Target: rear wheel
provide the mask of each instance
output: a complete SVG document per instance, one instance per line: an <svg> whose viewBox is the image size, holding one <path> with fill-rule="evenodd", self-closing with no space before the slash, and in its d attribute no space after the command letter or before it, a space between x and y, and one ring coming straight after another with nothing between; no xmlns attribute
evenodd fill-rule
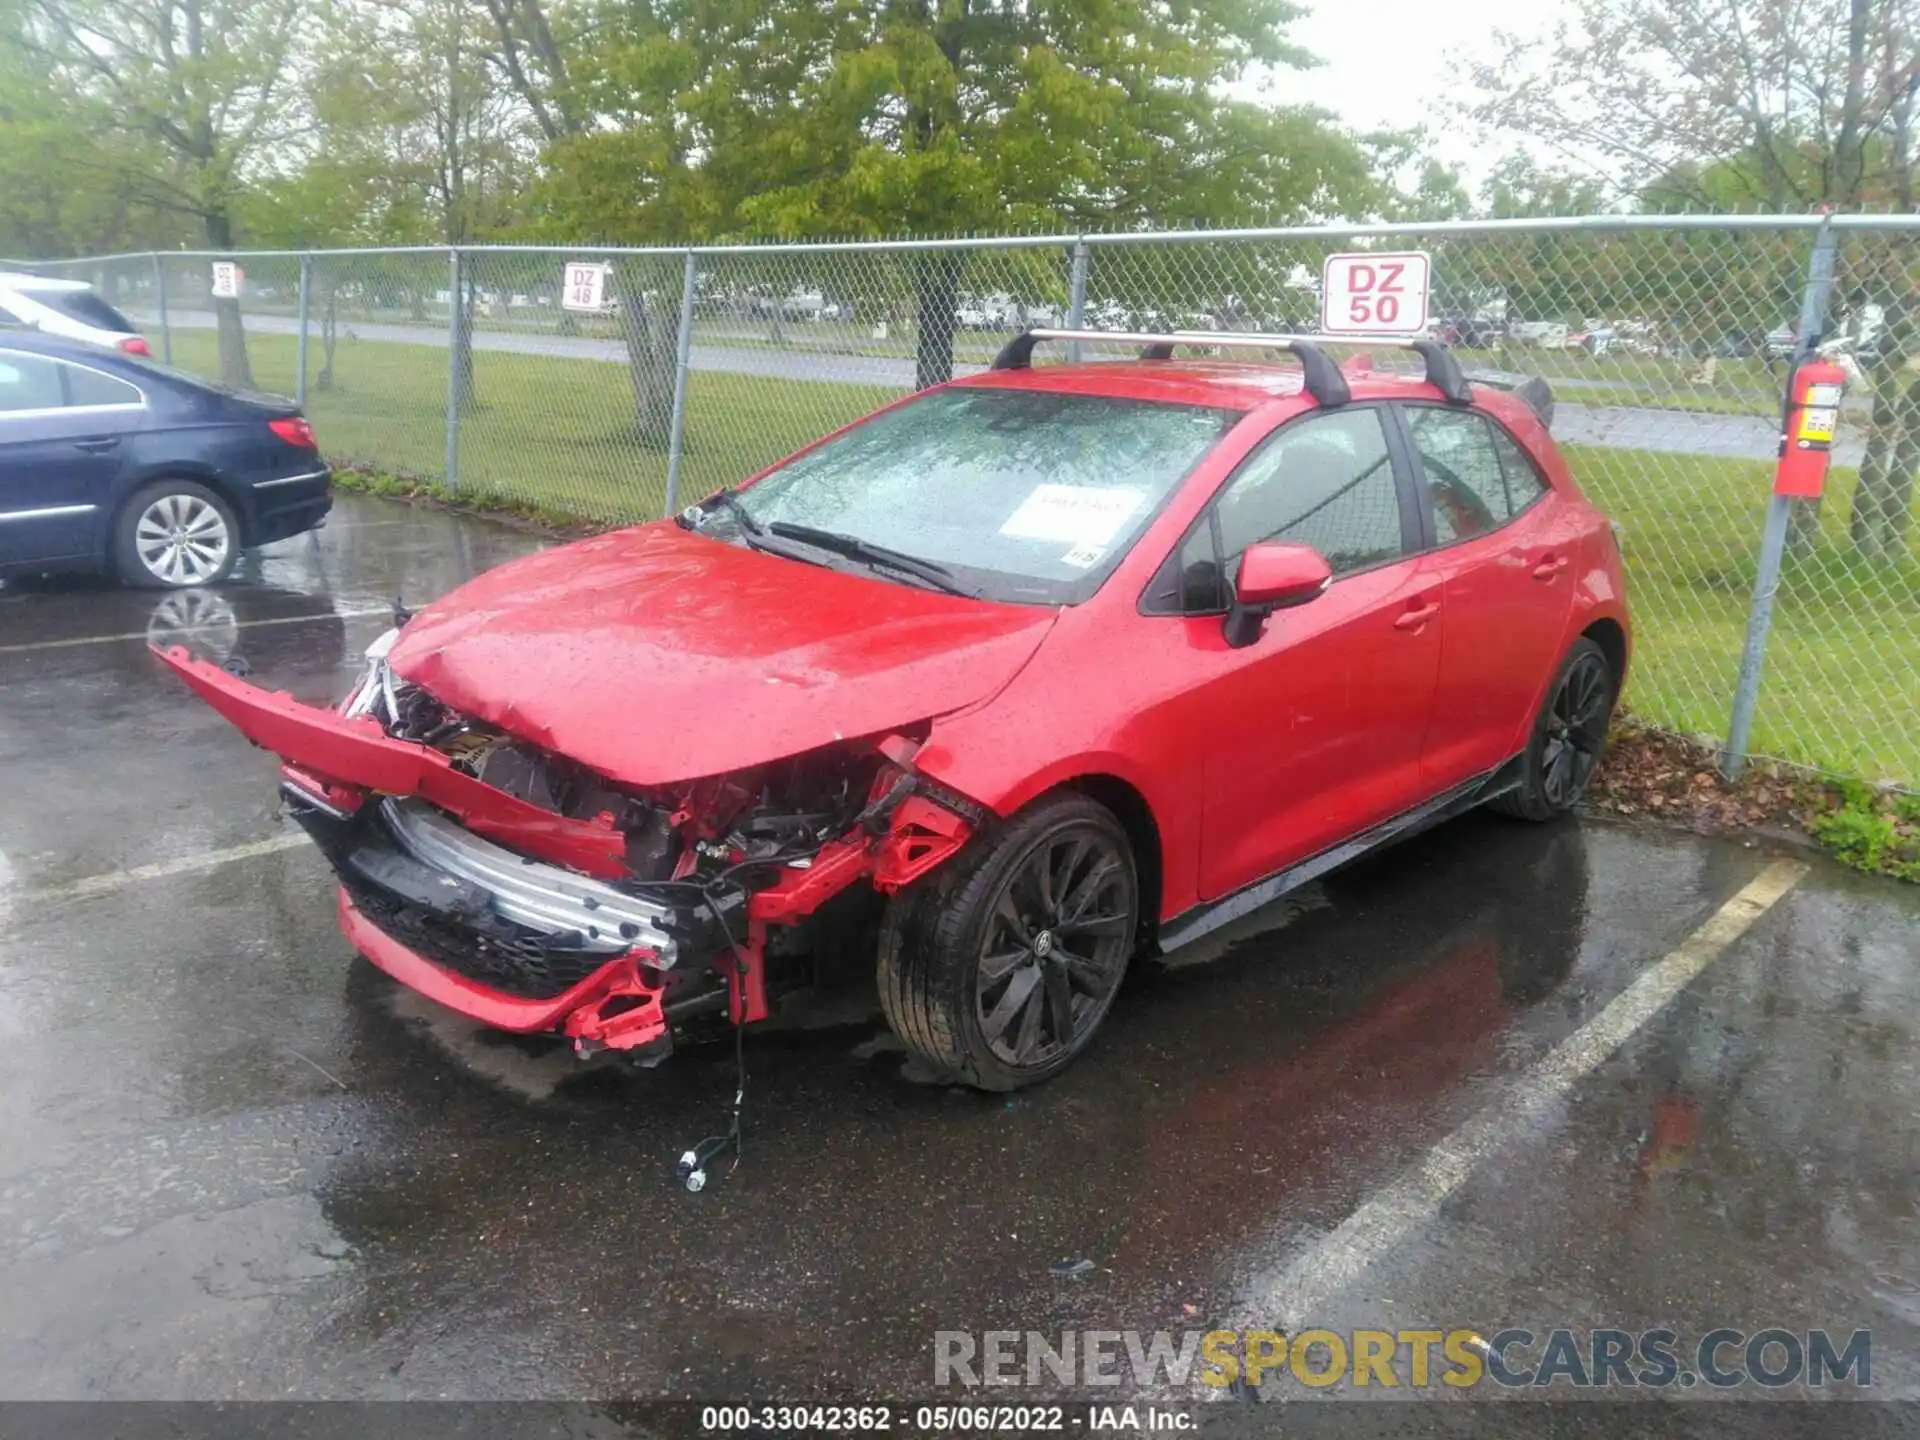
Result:
<svg viewBox="0 0 1920 1440"><path fill-rule="evenodd" d="M1124 830L1108 810L1081 794L1060 794L1041 800L909 892L891 901L879 941L879 990L887 1020L908 1048L944 1073L983 1090L1010 1091L1058 1073L1086 1047L1111 1005L1132 953L1137 925L1138 885L1134 858Z"/></svg>
<svg viewBox="0 0 1920 1440"><path fill-rule="evenodd" d="M183 479L158 480L131 497L115 522L114 565L123 583L152 588L182 588L215 584L227 577L236 562L240 547L239 529L231 507L217 493L199 483Z"/></svg>
<svg viewBox="0 0 1920 1440"><path fill-rule="evenodd" d="M1586 792L1603 753L1614 704L1614 678L1603 649L1589 638L1579 638L1563 661L1534 724L1524 758L1521 785L1491 802L1494 809L1528 820L1545 821L1570 812Z"/></svg>

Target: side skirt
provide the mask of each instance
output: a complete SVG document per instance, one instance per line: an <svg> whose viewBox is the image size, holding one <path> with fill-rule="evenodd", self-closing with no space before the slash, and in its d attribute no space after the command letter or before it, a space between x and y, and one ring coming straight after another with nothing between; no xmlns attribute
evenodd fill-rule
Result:
<svg viewBox="0 0 1920 1440"><path fill-rule="evenodd" d="M1524 752L1396 816L1326 850L1220 898L1193 907L1159 926L1159 948L1164 954L1192 942L1367 853L1409 837L1519 787L1523 779Z"/></svg>

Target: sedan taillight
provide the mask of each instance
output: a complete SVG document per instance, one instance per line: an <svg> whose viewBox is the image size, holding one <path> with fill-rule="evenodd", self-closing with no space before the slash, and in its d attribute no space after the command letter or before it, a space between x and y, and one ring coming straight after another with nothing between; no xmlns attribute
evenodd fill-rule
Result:
<svg viewBox="0 0 1920 1440"><path fill-rule="evenodd" d="M142 337L135 335L124 338L118 343L117 347L122 353L150 357L152 353L147 341Z"/></svg>
<svg viewBox="0 0 1920 1440"><path fill-rule="evenodd" d="M268 428L279 438L289 444L304 449L317 450L317 440L309 423L302 417L293 416L274 419L268 422Z"/></svg>

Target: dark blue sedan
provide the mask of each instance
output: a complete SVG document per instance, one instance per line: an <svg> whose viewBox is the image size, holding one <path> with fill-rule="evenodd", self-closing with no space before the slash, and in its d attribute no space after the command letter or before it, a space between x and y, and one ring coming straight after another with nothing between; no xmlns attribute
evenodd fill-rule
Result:
<svg viewBox="0 0 1920 1440"><path fill-rule="evenodd" d="M156 587L204 586L224 579L242 550L300 533L318 524L331 505L331 474L308 424L292 401L273 396L225 390L155 362L25 331L0 329L0 575L107 568L129 584Z"/></svg>

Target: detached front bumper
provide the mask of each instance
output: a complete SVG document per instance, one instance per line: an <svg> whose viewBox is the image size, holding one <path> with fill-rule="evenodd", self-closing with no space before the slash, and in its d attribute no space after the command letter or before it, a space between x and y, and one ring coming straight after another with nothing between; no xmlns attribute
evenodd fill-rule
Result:
<svg viewBox="0 0 1920 1440"><path fill-rule="evenodd" d="M502 849L418 799L386 797L345 818L322 808L291 783L286 789L290 810L316 842L339 878L339 921L348 940L375 965L420 994L485 1024L505 1030L558 1032L583 1043L626 1050L667 1044L671 1005L689 1000L718 1002L723 992L710 969L676 974L683 933L697 920L575 873Z"/></svg>
<svg viewBox="0 0 1920 1440"><path fill-rule="evenodd" d="M499 992L434 963L398 942L362 914L343 885L337 894L341 931L358 952L397 981L433 1001L491 1027L514 1032L556 1032L618 1048L635 1048L657 1043L667 1036L667 1022L659 990L645 983L639 963L629 955L610 960L592 975L550 1000L529 999ZM630 1001L609 1015L607 1002L618 999Z"/></svg>
<svg viewBox="0 0 1920 1440"><path fill-rule="evenodd" d="M344 706L325 711L261 689L176 647L156 655L251 741L280 755L288 809L319 845L338 878L340 925L357 949L403 984L485 1024L513 1031L558 1031L587 1046L670 1049L673 1026L696 1015L721 1012L735 1025L768 1017L767 949L770 931L799 925L842 891L863 880L884 896L899 892L961 849L978 821L962 798L914 793L919 781L889 751L867 807L846 832L754 884L635 883L627 864L627 837L605 812L590 820L570 818L487 784L421 741L397 738L358 705L385 676L378 665Z"/></svg>

